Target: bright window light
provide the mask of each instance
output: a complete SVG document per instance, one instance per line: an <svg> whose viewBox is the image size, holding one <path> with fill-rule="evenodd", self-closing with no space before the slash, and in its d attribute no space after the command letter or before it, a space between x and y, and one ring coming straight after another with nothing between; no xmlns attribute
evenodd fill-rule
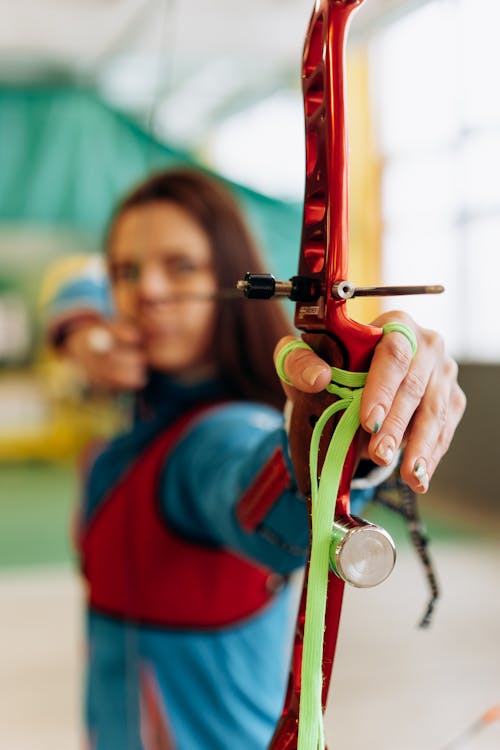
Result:
<svg viewBox="0 0 500 750"><path fill-rule="evenodd" d="M465 248L462 286L463 290L462 295L464 306L468 306L468 314L464 316L462 321L468 345L467 355L472 359L479 360L500 361L500 214L495 217L469 222L464 231Z"/></svg>
<svg viewBox="0 0 500 750"><path fill-rule="evenodd" d="M500 322L499 307L500 285L500 98L497 94L497 72L500 68L500 48L497 37L500 20L499 0L434 0L379 33L372 47L374 107L384 167L382 185L384 281L388 283L444 283L447 293L439 298L408 298L403 306L420 322L443 331L449 348L461 360L500 361Z"/></svg>
<svg viewBox="0 0 500 750"><path fill-rule="evenodd" d="M461 84L463 113L466 127L480 127L486 125L500 126L500 98L498 94L498 72L500 68L500 47L498 34L500 26L500 3L496 0L460 0L458 7L458 14L460 25L460 39L462 47L462 60L459 72Z"/></svg>
<svg viewBox="0 0 500 750"><path fill-rule="evenodd" d="M493 131L472 130L469 135L465 138L460 151L461 168L463 176L462 188L464 205L468 212L479 213L500 212L500 122L499 127Z"/></svg>
<svg viewBox="0 0 500 750"><path fill-rule="evenodd" d="M207 145L207 159L215 169L227 177L266 194L285 200L302 200L305 168L303 107L301 95L290 91L284 91L275 94L240 112L229 117L215 128Z"/></svg>
<svg viewBox="0 0 500 750"><path fill-rule="evenodd" d="M448 142L457 135L457 99L456 82L457 36L455 31L456 21L452 6L446 2L430 2L415 12L409 14L380 33L374 47L374 63L377 73L375 94L379 121L381 143L384 153L388 155L410 149L426 148L439 143Z"/></svg>

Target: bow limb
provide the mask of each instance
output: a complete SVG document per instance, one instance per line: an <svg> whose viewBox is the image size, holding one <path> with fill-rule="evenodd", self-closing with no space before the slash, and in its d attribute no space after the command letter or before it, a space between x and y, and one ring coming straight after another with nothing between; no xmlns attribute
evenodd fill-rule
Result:
<svg viewBox="0 0 500 750"><path fill-rule="evenodd" d="M310 279L318 294L314 300L297 301L294 325L306 333L304 340L331 365L352 370L366 370L383 331L354 322L347 314L345 299L334 297L334 285L348 278L348 162L344 64L346 39L351 13L364 0L317 0L311 19L304 47L303 68L303 85L306 139L306 176L302 238L298 277ZM270 750L293 750L297 749L302 659L307 595L308 563L298 616L289 682L283 713L270 746ZM299 485L304 494L310 495L308 456L304 452L304 445L310 444L314 424L332 397L326 393L315 396L299 395L295 403L290 432L290 447ZM323 679L322 700L323 710L326 704L339 626L344 584L334 573L329 572L323 655ZM349 490L357 459L356 438L347 452L336 501L335 517L349 515ZM324 434L320 447L319 464L320 470L335 426L335 422Z"/></svg>
<svg viewBox="0 0 500 750"><path fill-rule="evenodd" d="M317 0L305 42L303 68L303 82L306 146L306 173L303 226L299 268L299 275L314 279L323 292L316 305L300 301L296 305L295 322L298 329L311 332L329 332L342 348L343 366L347 369L362 370L367 368L374 348L381 335L381 330L362 325L347 317L346 300L334 295L335 286L348 278L348 147L345 99L345 49L348 29L352 13L364 0Z"/></svg>

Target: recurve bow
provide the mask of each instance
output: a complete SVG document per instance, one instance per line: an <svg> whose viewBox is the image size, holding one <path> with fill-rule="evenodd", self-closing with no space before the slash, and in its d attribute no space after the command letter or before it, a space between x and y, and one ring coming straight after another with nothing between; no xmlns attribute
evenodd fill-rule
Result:
<svg viewBox="0 0 500 750"><path fill-rule="evenodd" d="M306 166L303 224L298 275L285 282L276 281L273 276L249 274L237 286L247 297L264 299L277 295L286 296L296 302L294 322L297 328L305 332L304 340L329 363L342 369L357 372L367 371L375 348L382 335L382 329L358 323L348 316L346 300L354 296L435 293L443 291L442 287L401 287L357 289L348 280L348 170L347 125L345 109L345 46L351 15L364 0L316 0L304 45L302 76L305 122ZM283 712L270 746L270 750L296 750L298 746L298 726L301 689L301 674L308 574L307 569L297 622L290 674ZM308 459L303 447L309 445L314 424L326 403L331 403L333 397L326 393L312 398L304 394L300 403L295 402L290 433L291 453L300 488L306 496L310 494ZM322 663L323 681L321 701L324 710L328 693L340 620L344 583L338 571L329 573ZM347 452L335 505L335 520L348 531L364 523L350 517L349 499L351 482L357 464L357 436ZM334 425L322 439L319 456L320 470ZM315 746L303 750L318 750Z"/></svg>

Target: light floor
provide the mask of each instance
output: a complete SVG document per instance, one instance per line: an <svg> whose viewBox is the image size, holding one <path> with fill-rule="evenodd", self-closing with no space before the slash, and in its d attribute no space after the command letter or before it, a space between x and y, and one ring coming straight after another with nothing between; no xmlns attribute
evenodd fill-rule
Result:
<svg viewBox="0 0 500 750"><path fill-rule="evenodd" d="M459 546L449 543L433 546L443 594L437 608L434 625L425 633L415 628L427 596L420 565L409 550L401 553L395 572L384 585L369 591L349 590L345 602L343 622L327 722L330 750L439 750L490 707L500 702L500 545ZM80 598L79 583L70 568L62 567L19 572L3 572L0 576L0 750L79 750L79 685L81 665ZM462 746L464 750L500 750L500 721Z"/></svg>

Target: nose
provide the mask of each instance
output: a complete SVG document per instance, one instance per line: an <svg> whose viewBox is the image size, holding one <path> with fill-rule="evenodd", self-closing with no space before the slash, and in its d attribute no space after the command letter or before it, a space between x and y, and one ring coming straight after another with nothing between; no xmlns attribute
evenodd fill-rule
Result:
<svg viewBox="0 0 500 750"><path fill-rule="evenodd" d="M145 263L141 269L138 287L139 296L141 302L152 303L158 302L167 298L172 291L168 277L156 263Z"/></svg>

